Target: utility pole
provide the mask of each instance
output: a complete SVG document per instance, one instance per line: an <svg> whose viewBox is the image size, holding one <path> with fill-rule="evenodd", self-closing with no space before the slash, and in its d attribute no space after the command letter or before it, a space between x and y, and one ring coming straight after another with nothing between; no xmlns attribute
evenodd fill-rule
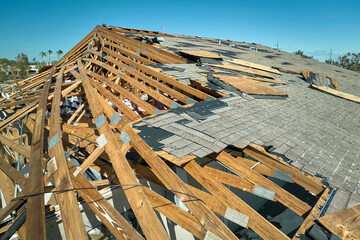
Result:
<svg viewBox="0 0 360 240"><path fill-rule="evenodd" d="M331 65L333 65L333 61L334 62L332 58L332 49L330 49L330 57Z"/></svg>
<svg viewBox="0 0 360 240"><path fill-rule="evenodd" d="M277 42L277 51L279 51L279 42Z"/></svg>

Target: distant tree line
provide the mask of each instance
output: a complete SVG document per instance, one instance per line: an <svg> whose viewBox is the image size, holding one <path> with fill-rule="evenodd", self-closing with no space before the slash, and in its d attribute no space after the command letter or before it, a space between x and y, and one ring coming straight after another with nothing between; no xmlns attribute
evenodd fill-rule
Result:
<svg viewBox="0 0 360 240"><path fill-rule="evenodd" d="M9 60L5 58L1 58L0 61L0 82L5 80L9 79L9 74L11 70L16 68L15 65L15 61L13 60Z"/></svg>
<svg viewBox="0 0 360 240"><path fill-rule="evenodd" d="M334 61L333 65L334 65L347 69L358 72L360 72L360 53L350 53L350 52L346 54L340 57L339 57L337 61Z"/></svg>
<svg viewBox="0 0 360 240"><path fill-rule="evenodd" d="M338 60L328 59L324 62L326 63L337 66L354 71L359 72L360 72L360 53L350 53L350 52L344 55L339 57L338 56ZM302 50L298 50L294 52L292 52L296 55L302 56L302 57L306 58L313 59L313 56L306 56Z"/></svg>
<svg viewBox="0 0 360 240"><path fill-rule="evenodd" d="M0 59L0 82L4 81L9 79L11 75L11 72L16 72L18 76L22 78L26 78L28 75L27 70L29 70L30 63L27 55L23 53L19 53L15 59L15 61L13 60L9 60L5 58Z"/></svg>
<svg viewBox="0 0 360 240"><path fill-rule="evenodd" d="M292 53L296 54L294 55L298 55L304 57L304 58L313 59L313 56L309 56L305 55L303 51L299 50L296 51Z"/></svg>
<svg viewBox="0 0 360 240"><path fill-rule="evenodd" d="M27 78L28 76L28 70L30 70L30 65L36 65L37 68L40 68L45 65L50 65L56 63L60 58L64 51L60 50L56 51L57 56L57 60L51 61L51 54L54 53L50 50L48 50L46 54L43 50L40 54L41 60L41 62L37 61L36 58L32 58L32 62L30 62L27 55L23 53L19 53L15 59L16 60L11 60L4 58L0 58L0 83L11 78L11 71L15 72L17 76L23 78ZM48 57L49 61L45 63L44 58Z"/></svg>

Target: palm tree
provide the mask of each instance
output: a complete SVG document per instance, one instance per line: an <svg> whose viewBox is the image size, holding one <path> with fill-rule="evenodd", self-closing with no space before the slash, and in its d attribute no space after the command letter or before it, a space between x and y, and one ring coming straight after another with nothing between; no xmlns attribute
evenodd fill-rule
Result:
<svg viewBox="0 0 360 240"><path fill-rule="evenodd" d="M56 52L58 56L58 61L59 59L59 58L63 53L63 51L61 50L59 50Z"/></svg>
<svg viewBox="0 0 360 240"><path fill-rule="evenodd" d="M51 50L47 50L49 51L47 52L49 57L49 65L51 65L51 57L52 51Z"/></svg>
<svg viewBox="0 0 360 240"><path fill-rule="evenodd" d="M44 64L44 57L46 57L46 53L42 51L41 51L40 55L42 59L42 63Z"/></svg>
<svg viewBox="0 0 360 240"><path fill-rule="evenodd" d="M36 58L33 58L33 63L36 63Z"/></svg>

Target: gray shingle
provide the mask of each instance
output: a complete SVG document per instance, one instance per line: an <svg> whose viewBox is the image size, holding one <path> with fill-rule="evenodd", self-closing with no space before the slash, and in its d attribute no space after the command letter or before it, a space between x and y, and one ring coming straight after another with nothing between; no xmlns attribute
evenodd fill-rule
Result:
<svg viewBox="0 0 360 240"><path fill-rule="evenodd" d="M172 115L167 115L160 118L163 114L145 121L175 134L179 137L188 141L187 145L181 144L179 149L174 150L171 137L160 142L164 144L164 149L172 150L179 156L190 153L202 157L217 150L222 149L229 143L241 148L252 142L262 145L263 144L276 146L275 152L283 154L289 159L294 161L292 164L312 174L318 174L328 178L330 185L341 189L346 192L353 191L354 198L360 198L360 184L355 180L360 178L360 116L359 105L351 102L322 93L316 90L309 89L307 84L301 80L295 80L287 85L279 88L288 93L290 97L286 100L268 99L247 99L238 95L220 100L227 103L228 107L211 111L215 114L202 121L198 122L185 113ZM174 122L178 117L192 121L183 125ZM223 142L219 145L219 140Z"/></svg>

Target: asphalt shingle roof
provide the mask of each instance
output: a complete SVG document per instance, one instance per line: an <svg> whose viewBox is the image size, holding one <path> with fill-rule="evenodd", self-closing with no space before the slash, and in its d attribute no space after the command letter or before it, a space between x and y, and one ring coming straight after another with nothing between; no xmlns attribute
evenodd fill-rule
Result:
<svg viewBox="0 0 360 240"><path fill-rule="evenodd" d="M254 98L245 94L241 95L233 93L231 97L216 100L226 104L220 108L208 109L211 113L198 118L190 112L180 112L172 109L167 113L140 121L136 126L146 126L161 129L170 133L170 137L158 139L156 146L178 157L193 155L203 157L213 152L219 152L228 145L233 145L242 149L251 142L262 145L273 145L275 153L283 154L287 158L298 168L308 173L325 177L331 186L339 190L331 206L330 212L354 205L360 201L360 105L356 103L313 89L299 75L285 74L275 77L289 84L275 87L289 94L289 98ZM247 60L252 56L254 62L275 66L280 65L288 58L294 58L292 54L282 53L284 57L280 60L274 60L266 57L273 53L278 59L280 53L270 50L254 52L248 49L248 43L237 49L232 49L225 45L218 45L217 41L209 39L176 36L178 38L166 38L165 43L172 48L192 50L211 50L229 57L236 57ZM325 72L338 80L341 90L354 94L360 93L360 83L353 79L360 78L358 74L332 66L305 59L302 63L315 62L311 69L321 72ZM168 74L183 79L187 78L200 80L212 84L200 76L194 75L195 66L181 64L182 71L163 70ZM354 75L352 79L331 75L340 71L349 76ZM298 68L305 67L294 60L300 57L296 56L290 64ZM248 59L240 56L253 52ZM150 146L154 145L154 140L147 142ZM266 60L254 61L254 59L264 59L264 55ZM232 93L225 90L220 90L224 93ZM260 50L266 47L258 45ZM146 128L141 130L146 134ZM195 107L202 103L195 103Z"/></svg>

